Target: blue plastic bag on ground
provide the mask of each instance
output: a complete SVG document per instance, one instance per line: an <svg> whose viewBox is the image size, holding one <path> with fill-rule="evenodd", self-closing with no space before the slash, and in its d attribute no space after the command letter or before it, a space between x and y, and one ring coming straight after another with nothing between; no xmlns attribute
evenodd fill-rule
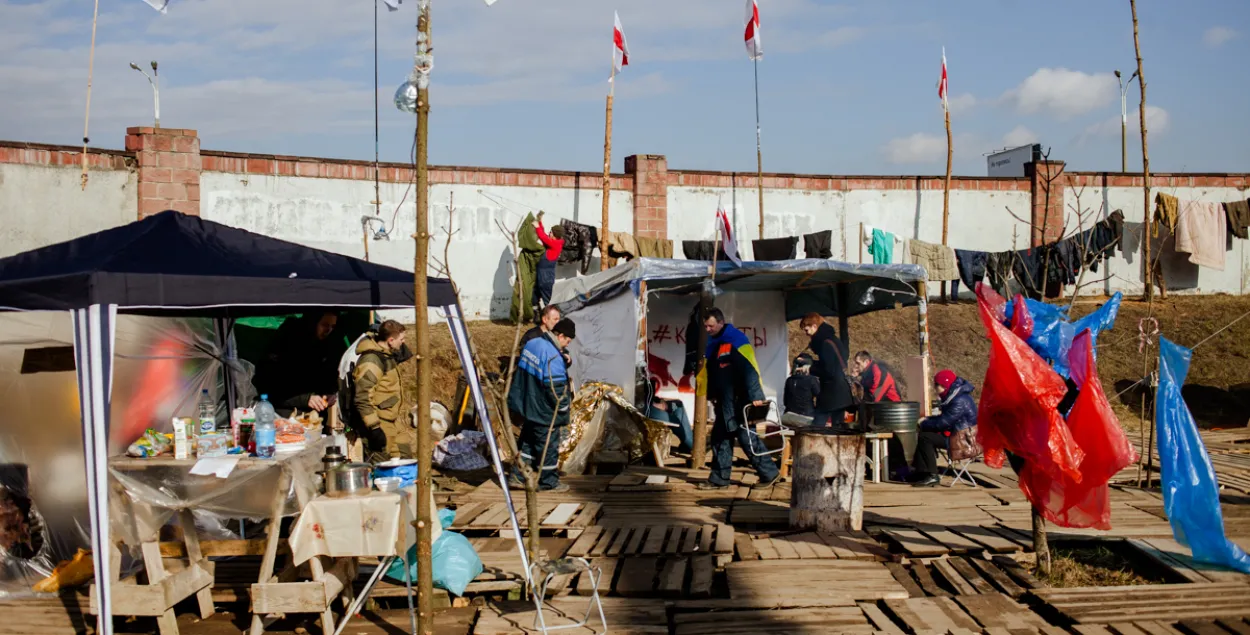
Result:
<svg viewBox="0 0 1250 635"><path fill-rule="evenodd" d="M455 510L443 509L438 512L440 524L444 530L432 547L433 583L435 587L444 589L457 596L461 596L467 587L484 569L482 562L470 542L462 535L446 530L452 525L455 515ZM405 582L405 560L397 560L391 564L385 575L395 581ZM416 549L415 545L410 548L405 556L406 562L411 563L407 568L411 580L415 581L417 574Z"/></svg>
<svg viewBox="0 0 1250 635"><path fill-rule="evenodd" d="M1191 549L1195 561L1228 567L1246 573L1250 573L1250 557L1239 547L1226 539L1220 503L1217 478L1193 418L1181 395L1181 388L1188 373L1192 351L1160 337L1159 385L1156 397L1156 421L1161 471L1161 481L1165 511L1177 541Z"/></svg>

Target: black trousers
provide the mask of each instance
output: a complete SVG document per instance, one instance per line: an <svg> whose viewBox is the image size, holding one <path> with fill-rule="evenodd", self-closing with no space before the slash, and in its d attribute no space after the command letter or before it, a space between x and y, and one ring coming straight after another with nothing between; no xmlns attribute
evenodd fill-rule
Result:
<svg viewBox="0 0 1250 635"><path fill-rule="evenodd" d="M921 431L918 436L917 445L913 459L912 469L916 472L926 474L938 474L938 469L936 451L939 447L944 449L948 447L949 438L943 432Z"/></svg>
<svg viewBox="0 0 1250 635"><path fill-rule="evenodd" d="M547 260L545 255L540 261L536 271L536 278L531 301L537 312L550 303L553 288L556 278L556 261Z"/></svg>

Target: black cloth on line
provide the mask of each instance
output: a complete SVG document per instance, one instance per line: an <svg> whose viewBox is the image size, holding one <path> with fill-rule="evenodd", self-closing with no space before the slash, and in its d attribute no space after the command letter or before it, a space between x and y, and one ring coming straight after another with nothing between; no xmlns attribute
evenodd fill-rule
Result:
<svg viewBox="0 0 1250 635"><path fill-rule="evenodd" d="M706 240L702 241L683 241L682 246L685 257L690 260L698 260L709 261L713 260L713 252L716 251L718 261L728 261L729 259L723 248L717 250L715 241Z"/></svg>
<svg viewBox="0 0 1250 635"><path fill-rule="evenodd" d="M1224 209L1227 217L1227 224L1229 232L1237 238L1246 239L1250 236L1248 229L1250 225L1250 201L1246 200L1242 200L1223 204Z"/></svg>
<svg viewBox="0 0 1250 635"><path fill-rule="evenodd" d="M598 237L597 228L566 219L561 221L565 234L565 244L558 260L558 264L575 264L580 267L580 271L584 274L588 271L592 254L598 243Z"/></svg>
<svg viewBox="0 0 1250 635"><path fill-rule="evenodd" d="M990 253L988 256L986 273L993 289L1001 295L1006 296L1008 292L1007 282L1011 278L1013 269L1013 252L1004 252Z"/></svg>
<svg viewBox="0 0 1250 635"><path fill-rule="evenodd" d="M970 290L975 290L975 284L985 278L990 253L985 252L955 249L956 258L961 280Z"/></svg>
<svg viewBox="0 0 1250 635"><path fill-rule="evenodd" d="M804 242L805 258L827 259L832 257L831 244L832 233L830 229L822 231L803 235Z"/></svg>
<svg viewBox="0 0 1250 635"><path fill-rule="evenodd" d="M785 237L781 238L752 240L754 259L758 261L774 261L795 259L798 237Z"/></svg>

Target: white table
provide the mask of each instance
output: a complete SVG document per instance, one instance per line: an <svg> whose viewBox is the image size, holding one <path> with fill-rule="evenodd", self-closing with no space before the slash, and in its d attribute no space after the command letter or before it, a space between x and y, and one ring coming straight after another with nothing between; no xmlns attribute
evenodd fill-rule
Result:
<svg viewBox="0 0 1250 635"><path fill-rule="evenodd" d="M881 476L883 467L888 470L889 440L893 438L893 434L888 432L869 432L864 435L866 440L871 447L870 453L871 457L868 461L872 469L872 482L877 483L881 483Z"/></svg>

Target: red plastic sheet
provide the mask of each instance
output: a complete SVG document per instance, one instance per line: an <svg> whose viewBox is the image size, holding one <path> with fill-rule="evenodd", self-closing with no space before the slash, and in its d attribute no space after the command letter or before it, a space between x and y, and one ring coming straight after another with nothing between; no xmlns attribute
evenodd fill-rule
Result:
<svg viewBox="0 0 1250 635"><path fill-rule="evenodd" d="M1060 496L1061 501L1053 501L1051 480L1065 480L1078 483L1083 479L1079 467L1084 456L1056 408L1068 390L1063 379L1021 339L1002 324L1005 300L987 286L978 284L978 299L981 318L991 343L990 359L978 412L978 438L985 451L985 462L992 467L1002 467L1007 450L1025 460L1025 468L1020 475L1020 487L1036 508L1045 511L1058 511L1068 502L1066 496Z"/></svg>

